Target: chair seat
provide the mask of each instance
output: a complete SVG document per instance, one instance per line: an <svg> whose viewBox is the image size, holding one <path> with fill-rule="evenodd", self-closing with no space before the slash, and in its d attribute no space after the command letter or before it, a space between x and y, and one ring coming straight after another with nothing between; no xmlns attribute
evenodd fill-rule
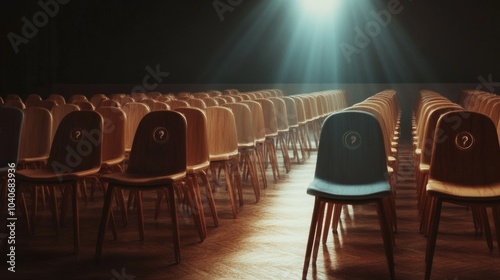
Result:
<svg viewBox="0 0 500 280"><path fill-rule="evenodd" d="M420 163L419 166L419 171L424 174L428 174L430 169L430 164L424 163Z"/></svg>
<svg viewBox="0 0 500 280"><path fill-rule="evenodd" d="M95 174L100 171L100 166L82 171L73 171L70 173L59 173L49 167L41 169L25 169L16 171L16 177L20 180L26 181L43 182L58 182L76 180Z"/></svg>
<svg viewBox="0 0 500 280"><path fill-rule="evenodd" d="M47 160L49 156L47 155L43 156L35 157L24 158L20 158L19 161L19 162L26 163L30 163L43 161Z"/></svg>
<svg viewBox="0 0 500 280"><path fill-rule="evenodd" d="M437 193L443 194L456 197L463 199L468 198L500 198L500 182L484 185L479 185L472 187L469 185L463 185L440 181L431 178L428 182L426 189L428 194Z"/></svg>
<svg viewBox="0 0 500 280"><path fill-rule="evenodd" d="M138 185L145 186L154 186L164 184L170 184L177 181L184 179L186 175L185 171L177 173L166 175L162 175L154 176L150 174L141 174L121 173L117 173L107 174L101 177L101 180L111 183L118 184L124 186L134 186Z"/></svg>
<svg viewBox="0 0 500 280"><path fill-rule="evenodd" d="M228 160L238 155L238 151L236 150L237 151L232 151L227 153L223 153L215 155L210 154L210 161L223 161Z"/></svg>
<svg viewBox="0 0 500 280"><path fill-rule="evenodd" d="M331 199L360 200L379 198L387 197L391 195L391 188L387 180L383 180L365 184L347 185L349 184L340 184L329 182L316 178L309 186L307 190L307 194Z"/></svg>
<svg viewBox="0 0 500 280"><path fill-rule="evenodd" d="M186 168L186 172L189 174L196 173L200 171L208 169L210 166L210 161L205 161L205 162L194 165L187 165Z"/></svg>
<svg viewBox="0 0 500 280"><path fill-rule="evenodd" d="M121 163L125 160L125 156L122 156L120 157L108 160L106 160L102 161L102 164L105 165L110 166L117 165Z"/></svg>

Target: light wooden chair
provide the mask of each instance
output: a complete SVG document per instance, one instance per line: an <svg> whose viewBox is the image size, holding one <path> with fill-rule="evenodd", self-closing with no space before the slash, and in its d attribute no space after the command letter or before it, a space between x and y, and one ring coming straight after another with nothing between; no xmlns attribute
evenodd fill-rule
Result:
<svg viewBox="0 0 500 280"><path fill-rule="evenodd" d="M234 116L230 109L218 106L206 108L207 122L207 137L209 145L209 155L213 180L216 185L218 185L216 169L220 168L224 171L224 175L232 209L233 218L236 218L238 214L238 207L236 203L236 196L235 192L238 192L240 206L243 202L241 183L241 176L238 165L238 139L235 120Z"/></svg>

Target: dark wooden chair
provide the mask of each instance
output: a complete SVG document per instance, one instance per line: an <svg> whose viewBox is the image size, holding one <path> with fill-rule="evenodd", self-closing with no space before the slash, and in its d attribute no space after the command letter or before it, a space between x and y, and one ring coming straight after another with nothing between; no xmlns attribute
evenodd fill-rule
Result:
<svg viewBox="0 0 500 280"><path fill-rule="evenodd" d="M184 181L186 174L186 120L182 114L172 111L154 111L144 116L138 126L134 138L126 171L122 173L107 174L101 177L101 181L108 183L96 246L96 259L99 259L101 255L105 232L110 216L112 199L115 188L129 189L135 192L139 226L140 239L144 240L144 227L142 201L142 191L163 189L167 187L172 225L175 259L176 263L180 263L180 243L173 184Z"/></svg>

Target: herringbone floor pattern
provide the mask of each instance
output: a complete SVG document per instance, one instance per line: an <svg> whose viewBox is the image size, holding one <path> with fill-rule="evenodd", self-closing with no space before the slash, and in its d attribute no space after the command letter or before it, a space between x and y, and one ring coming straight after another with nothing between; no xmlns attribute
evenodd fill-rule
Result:
<svg viewBox="0 0 500 280"><path fill-rule="evenodd" d="M220 218L220 227L214 228L207 206L208 238L201 244L193 223L188 214L180 206L178 215L181 228L181 263L175 266L171 243L170 223L165 203L159 220L154 220L155 193L144 194L146 238L144 242L139 241L135 214L131 213L129 224L125 228L117 218L118 240L113 241L108 231L104 245L102 261L97 264L94 260L95 245L102 204L102 194L97 194L92 202L80 204L82 249L79 255L72 254L72 231L70 218L65 219L67 224L57 237L52 229L52 223L49 210L42 211L37 221L37 230L34 236L28 236L21 221L16 231L16 273L7 272L4 250L1 257L0 279L198 279L300 279L313 204L313 199L304 192L314 175L316 156L315 151L304 164L293 164L291 173L286 174L281 170L281 181L273 183L270 167L268 171L269 188L262 190L261 202L255 203L252 189L249 182L244 182L244 204L237 219L233 220L227 194L223 187L217 189L215 194ZM321 246L316 267L310 268L308 279L385 279L389 276L375 209L369 206L344 207L340 232L335 238L331 233L326 244ZM461 207L445 205L438 237L432 279L462 280L467 279L500 279L500 259L496 241L494 251L489 251L483 237L475 235L470 212ZM397 192L398 229L394 254L397 279L423 279L425 266L424 259L426 240L418 231L415 184L409 146L401 148Z"/></svg>

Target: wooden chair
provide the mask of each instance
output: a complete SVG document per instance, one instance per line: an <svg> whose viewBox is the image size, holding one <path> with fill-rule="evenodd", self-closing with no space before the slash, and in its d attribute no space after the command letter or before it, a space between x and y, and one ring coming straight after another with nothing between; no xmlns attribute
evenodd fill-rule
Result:
<svg viewBox="0 0 500 280"><path fill-rule="evenodd" d="M278 127L276 110L274 104L271 100L265 99L257 99L262 108L265 130L265 145L264 158L266 165L267 170L267 158L270 162L274 180L276 183L280 178L279 165L278 163L276 149L275 141L278 135Z"/></svg>
<svg viewBox="0 0 500 280"><path fill-rule="evenodd" d="M209 145L209 155L212 175L214 183L218 185L216 169L220 168L224 171L224 175L232 209L233 218L237 218L238 208L236 204L236 196L235 192L238 192L240 204L240 207L243 202L241 183L241 176L238 165L238 139L235 120L234 116L230 109L218 106L206 108L207 122L207 137Z"/></svg>
<svg viewBox="0 0 500 280"><path fill-rule="evenodd" d="M144 227L142 203L142 191L163 189L167 187L172 225L175 262L180 263L180 243L173 184L183 181L186 175L186 121L182 114L172 111L155 111L144 116L138 126L131 150L128 167L124 173L107 174L101 177L102 181L108 183L98 235L96 249L96 259L100 259L106 227L110 218L112 197L115 187L137 191L137 205L140 239L144 241Z"/></svg>
<svg viewBox="0 0 500 280"><path fill-rule="evenodd" d="M25 103L26 107L28 108L36 106L38 102L42 101L42 99L40 95L36 94L30 94L26 99L24 103Z"/></svg>
<svg viewBox="0 0 500 280"><path fill-rule="evenodd" d="M58 106L66 104L66 100L65 100L64 96L63 96L59 94L50 94L48 98L46 99L48 100L52 100L56 102Z"/></svg>
<svg viewBox="0 0 500 280"><path fill-rule="evenodd" d="M101 166L102 117L97 113L93 111L74 111L65 116L58 127L52 143L51 151L45 168L37 169L26 169L17 171L17 181L20 188L25 187L37 187L41 185L51 186L52 198L56 198L54 186L65 186L65 197L71 192L73 216L74 250L78 254L80 244L79 227L79 222L77 190L81 181L90 176L94 176L99 170ZM53 209L57 227L59 224L59 217L57 207ZM36 190L32 202L37 203ZM31 230L32 232L35 224L31 220ZM29 217L27 211L24 216ZM36 205L32 208L36 210ZM27 222L30 222L28 217Z"/></svg>
<svg viewBox="0 0 500 280"><path fill-rule="evenodd" d="M500 149L495 127L491 119L482 114L468 111L454 111L442 115L437 124L436 133L442 132L443 137L435 138L430 165L429 177L426 187L427 198L430 202L431 223L427 240L427 245L425 261L426 265L425 279L430 279L442 205L444 202L478 208L482 216L486 218L486 207L492 207L496 231L500 251L500 180ZM490 251L494 246L488 242ZM487 241L492 240L487 235Z"/></svg>
<svg viewBox="0 0 500 280"><path fill-rule="evenodd" d="M242 101L242 103L247 105L252 113L253 125L255 136L255 146L257 154L257 161L261 174L263 189L268 187L267 180L265 168L265 153L266 131L263 111L261 106L259 102L252 100L247 101Z"/></svg>
<svg viewBox="0 0 500 280"><path fill-rule="evenodd" d="M23 124L21 139L19 159L18 169L33 168L39 168L44 167L50 153L52 129L53 121L51 113L47 109L36 107L31 107L24 110L24 114L25 118Z"/></svg>
<svg viewBox="0 0 500 280"><path fill-rule="evenodd" d="M50 111L53 107L57 106L57 102L53 100L48 100L42 100L35 104L36 107L44 108Z"/></svg>
<svg viewBox="0 0 500 280"><path fill-rule="evenodd" d="M238 149L240 156L240 170L243 170L243 177L246 178L245 174L248 169L255 195L256 202L260 201L260 188L256 164L257 159L255 139L255 134L253 124L252 113L248 105L241 103L232 103L224 105L224 107L230 108L233 113L235 119L238 139Z"/></svg>
<svg viewBox="0 0 500 280"><path fill-rule="evenodd" d="M52 133L50 142L52 143L53 140L56 132L60 123L65 116L70 113L74 111L80 111L80 109L77 105L71 104L67 104L63 103L65 104L54 106L51 110L52 117L53 121L52 128Z"/></svg>
<svg viewBox="0 0 500 280"><path fill-rule="evenodd" d="M134 102L127 102L122 107L123 111L126 113L127 119L126 127L125 132L125 147L126 153L130 152L137 127L142 119L146 114L150 112L150 110L148 106L142 103Z"/></svg>
<svg viewBox="0 0 500 280"><path fill-rule="evenodd" d="M289 137L286 145L290 145L292 149L294 158L299 163L305 161L306 157L306 153L303 141L303 139L300 135L299 125L299 121L297 109L294 98L289 97L282 97L281 99L285 102L286 106L287 114L287 118L289 125ZM300 158L298 150L300 149L302 158ZM299 146L297 149L297 145Z"/></svg>
<svg viewBox="0 0 500 280"><path fill-rule="evenodd" d="M315 196L315 201L309 234L303 270L303 279L306 279L311 257L314 266L317 257L323 222L323 216L325 204L365 204L374 203L377 207L377 211L391 279L395 279L393 252L393 245L394 239L389 220L389 216L386 210L391 194L391 187L387 179L387 168L383 134L379 123L375 117L369 113L357 111L345 111L330 115L325 121L321 132L314 180L307 189L308 194Z"/></svg>
<svg viewBox="0 0 500 280"><path fill-rule="evenodd" d="M281 149L283 160L283 164L285 168L287 174L291 169L291 163L286 139L288 138L289 128L287 113L286 103L281 99L277 97L272 97L268 99L273 102L276 111L277 123L277 130L276 147L279 147Z"/></svg>
<svg viewBox="0 0 500 280"><path fill-rule="evenodd" d="M209 149L207 129L207 119L205 113L201 109L192 107L180 107L175 110L185 116L187 123L187 137L186 150L187 148L186 170L188 179L187 184L198 210L198 214L201 219L202 224L200 225L204 235L202 241L206 236L207 232L205 219L198 182L199 177L205 186L206 198L212 214L214 225L217 227L219 223L216 207L207 173L210 166ZM199 220L195 218L195 223Z"/></svg>

